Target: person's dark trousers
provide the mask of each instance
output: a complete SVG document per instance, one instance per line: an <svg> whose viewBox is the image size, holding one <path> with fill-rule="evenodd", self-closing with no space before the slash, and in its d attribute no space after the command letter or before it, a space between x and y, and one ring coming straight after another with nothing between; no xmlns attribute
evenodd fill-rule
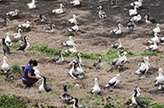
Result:
<svg viewBox="0 0 164 108"><path fill-rule="evenodd" d="M30 87L38 81L38 79L32 79L28 80L22 80L22 82L27 86L25 87Z"/></svg>

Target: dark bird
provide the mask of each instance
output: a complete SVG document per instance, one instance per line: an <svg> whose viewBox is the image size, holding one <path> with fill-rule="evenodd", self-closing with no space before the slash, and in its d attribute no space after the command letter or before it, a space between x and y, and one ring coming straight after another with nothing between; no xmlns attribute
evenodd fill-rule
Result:
<svg viewBox="0 0 164 108"><path fill-rule="evenodd" d="M11 54L10 49L6 44L5 42L5 38L2 38L2 48L5 56L7 52L7 54Z"/></svg>
<svg viewBox="0 0 164 108"><path fill-rule="evenodd" d="M48 88L46 84L46 79L47 78L43 77L41 78L42 82L42 83L39 87L40 92L41 91L45 91L48 92L52 90L49 86Z"/></svg>
<svg viewBox="0 0 164 108"><path fill-rule="evenodd" d="M67 104L72 103L70 101L74 98L68 93L67 92L67 86L65 84L64 88L64 92L60 95L60 99L65 103L69 103Z"/></svg>

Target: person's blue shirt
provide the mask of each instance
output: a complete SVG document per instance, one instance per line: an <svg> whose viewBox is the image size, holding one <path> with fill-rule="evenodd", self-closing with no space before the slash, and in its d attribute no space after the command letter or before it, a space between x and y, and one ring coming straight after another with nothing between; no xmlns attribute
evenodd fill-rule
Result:
<svg viewBox="0 0 164 108"><path fill-rule="evenodd" d="M30 80L28 77L28 73L29 71L32 75L32 72L33 68L31 64L26 64L25 69L24 67L23 78L21 79L26 80Z"/></svg>

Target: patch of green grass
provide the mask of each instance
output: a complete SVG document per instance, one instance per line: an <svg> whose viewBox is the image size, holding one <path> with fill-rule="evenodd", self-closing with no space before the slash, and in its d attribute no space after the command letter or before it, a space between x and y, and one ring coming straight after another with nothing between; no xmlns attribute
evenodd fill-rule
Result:
<svg viewBox="0 0 164 108"><path fill-rule="evenodd" d="M151 108L164 108L164 104L154 103L155 104L151 104L150 107Z"/></svg>
<svg viewBox="0 0 164 108"><path fill-rule="evenodd" d="M19 44L20 43L14 43L16 44L12 44L11 49L16 50L18 48Z"/></svg>
<svg viewBox="0 0 164 108"><path fill-rule="evenodd" d="M149 52L145 51L137 55L140 56L156 56L163 55L164 53L160 52Z"/></svg>
<svg viewBox="0 0 164 108"><path fill-rule="evenodd" d="M21 73L22 72L22 68L17 64L13 65L11 68L11 72L14 73Z"/></svg>
<svg viewBox="0 0 164 108"><path fill-rule="evenodd" d="M64 87L64 85L68 86L67 87L67 89L72 89L73 87L74 86L70 84L56 84L57 87Z"/></svg>

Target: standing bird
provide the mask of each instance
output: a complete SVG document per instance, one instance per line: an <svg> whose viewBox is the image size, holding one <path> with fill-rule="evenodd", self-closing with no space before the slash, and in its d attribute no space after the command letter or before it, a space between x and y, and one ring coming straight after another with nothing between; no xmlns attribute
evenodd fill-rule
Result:
<svg viewBox="0 0 164 108"><path fill-rule="evenodd" d="M6 45L5 40L5 38L2 38L2 49L5 56L7 54L5 53L10 54L11 53L10 50L10 48Z"/></svg>
<svg viewBox="0 0 164 108"><path fill-rule="evenodd" d="M75 98L70 101L73 102L74 102L73 107L74 108L89 108L87 107L82 105L78 105L78 100L79 99Z"/></svg>
<svg viewBox="0 0 164 108"><path fill-rule="evenodd" d="M120 49L124 49L122 44L121 39L119 39L119 43L117 43L110 45L113 47L111 48Z"/></svg>
<svg viewBox="0 0 164 108"><path fill-rule="evenodd" d="M34 0L31 1L33 2L27 3L28 8L31 9L35 9L36 7L36 1Z"/></svg>
<svg viewBox="0 0 164 108"><path fill-rule="evenodd" d="M132 95L132 99L131 97L132 102L130 106L132 105L136 105L140 107L141 108L147 108L147 104L141 99L137 96L138 93L136 89L135 89L133 94Z"/></svg>
<svg viewBox="0 0 164 108"><path fill-rule="evenodd" d="M105 88L108 88L113 87L114 88L118 86L120 82L120 74L118 74L110 80L108 84L106 84Z"/></svg>
<svg viewBox="0 0 164 108"><path fill-rule="evenodd" d="M46 83L46 79L47 78L43 77L41 78L42 82L42 83L39 87L39 89L42 93L43 91L48 92L52 90L51 88L47 87Z"/></svg>
<svg viewBox="0 0 164 108"><path fill-rule="evenodd" d="M156 28L153 29L153 32L156 33L161 33L160 25L161 26L160 24L156 24Z"/></svg>
<svg viewBox="0 0 164 108"><path fill-rule="evenodd" d="M53 8L52 13L60 14L64 13L64 8L63 10L64 6L63 4L60 4L60 8L56 9L54 9Z"/></svg>
<svg viewBox="0 0 164 108"><path fill-rule="evenodd" d="M97 68L96 69L96 70L100 69L103 64L102 59L101 55L100 57L99 55L99 61L93 64L93 67Z"/></svg>
<svg viewBox="0 0 164 108"><path fill-rule="evenodd" d="M122 34L122 24L119 23L117 28L113 30L109 31L112 33L118 35Z"/></svg>
<svg viewBox="0 0 164 108"><path fill-rule="evenodd" d="M10 70L10 66L7 62L7 57L5 55L3 58L3 63L1 67L1 70L5 73L6 73Z"/></svg>
<svg viewBox="0 0 164 108"><path fill-rule="evenodd" d="M120 54L118 59L114 59L112 63L114 65L117 67L120 66L120 67L125 63L127 62L127 56L126 58L127 52L125 51L124 50L123 55L122 57Z"/></svg>
<svg viewBox="0 0 164 108"><path fill-rule="evenodd" d="M158 90L161 90L162 89L164 84L164 80L163 69L161 68L159 68L158 73L158 77L156 77L155 82L155 84L159 85Z"/></svg>
<svg viewBox="0 0 164 108"><path fill-rule="evenodd" d="M64 85L64 92L60 95L60 99L65 103L71 104L70 103L72 102L70 102L73 98L67 91L67 87L68 86Z"/></svg>
<svg viewBox="0 0 164 108"><path fill-rule="evenodd" d="M138 64L140 65L139 69L136 71L136 74L140 75L138 74L144 74L148 72L150 63L148 62L150 61L148 56L143 58L144 59L144 63L142 63Z"/></svg>
<svg viewBox="0 0 164 108"><path fill-rule="evenodd" d="M95 94L100 94L101 92L101 90L98 83L98 79L96 77L95 79L95 84L93 88L91 89L90 93Z"/></svg>
<svg viewBox="0 0 164 108"><path fill-rule="evenodd" d="M151 18L150 17L149 15L145 15L144 19L145 17L146 20L144 21L148 24L152 24L156 23L155 19Z"/></svg>
<svg viewBox="0 0 164 108"><path fill-rule="evenodd" d="M71 4L74 6L80 6L81 2L80 4L80 0L72 0L74 1L70 1L70 5Z"/></svg>
<svg viewBox="0 0 164 108"><path fill-rule="evenodd" d="M8 47L10 47L12 44L10 37L10 33L8 31L6 34L5 42Z"/></svg>
<svg viewBox="0 0 164 108"><path fill-rule="evenodd" d="M96 9L99 9L99 14L98 12L99 18L104 19L102 18L106 18L106 14L104 10L103 12L103 8L104 7L100 6Z"/></svg>
<svg viewBox="0 0 164 108"><path fill-rule="evenodd" d="M30 43L28 41L28 37L26 36L24 36L24 42L20 44L18 48L17 47L17 52L19 50L24 51L25 55L26 54L28 53L26 52L29 47L30 47Z"/></svg>

